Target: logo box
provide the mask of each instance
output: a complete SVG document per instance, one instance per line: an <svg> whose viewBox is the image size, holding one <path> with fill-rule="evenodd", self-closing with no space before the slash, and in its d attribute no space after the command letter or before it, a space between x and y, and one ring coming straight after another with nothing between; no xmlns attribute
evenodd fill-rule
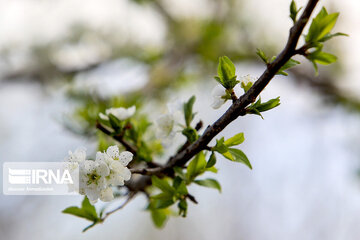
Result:
<svg viewBox="0 0 360 240"><path fill-rule="evenodd" d="M70 165L66 162L5 162L3 165L3 193L6 195L77 195L79 187L79 169Z"/></svg>

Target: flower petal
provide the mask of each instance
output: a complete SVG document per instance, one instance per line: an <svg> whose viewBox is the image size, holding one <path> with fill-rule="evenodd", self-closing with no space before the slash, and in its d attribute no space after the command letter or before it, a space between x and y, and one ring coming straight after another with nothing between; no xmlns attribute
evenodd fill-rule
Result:
<svg viewBox="0 0 360 240"><path fill-rule="evenodd" d="M110 157L116 160L119 159L119 150L118 146L115 145L113 146L108 147L107 151L106 152Z"/></svg>
<svg viewBox="0 0 360 240"><path fill-rule="evenodd" d="M107 187L107 188L101 191L100 196L100 200L104 202L108 202L114 199L113 191L111 187Z"/></svg>
<svg viewBox="0 0 360 240"><path fill-rule="evenodd" d="M128 151L126 151L122 152L119 156L119 160L120 162L123 166L127 166L130 161L132 161L133 157L133 153L132 153Z"/></svg>
<svg viewBox="0 0 360 240"><path fill-rule="evenodd" d="M96 173L101 176L108 176L110 174L110 170L107 164L103 161L97 161L98 165L96 167Z"/></svg>

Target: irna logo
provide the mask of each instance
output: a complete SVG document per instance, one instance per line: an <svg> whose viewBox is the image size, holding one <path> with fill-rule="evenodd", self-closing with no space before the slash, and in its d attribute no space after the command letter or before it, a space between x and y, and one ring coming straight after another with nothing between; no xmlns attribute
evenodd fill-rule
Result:
<svg viewBox="0 0 360 240"><path fill-rule="evenodd" d="M9 167L9 176L8 174L9 179L9 183L14 184L54 184L52 183L61 184L73 184L73 180L68 170L66 169L61 173L60 169L55 170L55 172L51 169L10 169Z"/></svg>
<svg viewBox="0 0 360 240"><path fill-rule="evenodd" d="M3 193L7 195L77 195L79 187L79 172L78 168L70 167L67 163L61 162L5 162L3 165Z"/></svg>

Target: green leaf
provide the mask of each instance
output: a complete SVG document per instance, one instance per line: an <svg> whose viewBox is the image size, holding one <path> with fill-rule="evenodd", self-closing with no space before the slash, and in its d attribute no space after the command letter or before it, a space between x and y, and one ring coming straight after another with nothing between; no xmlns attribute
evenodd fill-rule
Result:
<svg viewBox="0 0 360 240"><path fill-rule="evenodd" d="M154 209L161 209L166 208L174 204L174 199L172 198L167 198L161 199L163 198L156 198L158 199L153 199L152 202L151 207Z"/></svg>
<svg viewBox="0 0 360 240"><path fill-rule="evenodd" d="M300 62L292 59L291 58L288 62L283 65L277 73L277 75L281 75L288 76L288 74L284 71L295 66L299 64L300 64Z"/></svg>
<svg viewBox="0 0 360 240"><path fill-rule="evenodd" d="M337 57L329 53L324 52L320 51L316 51L310 54L306 57L310 60L323 65L327 65L332 63L336 61L337 59Z"/></svg>
<svg viewBox="0 0 360 240"><path fill-rule="evenodd" d="M262 112L267 111L276 107L280 105L280 97L276 97L278 98L272 99L264 103L262 103L258 106L255 108L260 112Z"/></svg>
<svg viewBox="0 0 360 240"><path fill-rule="evenodd" d="M212 152L208 161L206 165L206 168L212 168L216 163L216 157L214 152Z"/></svg>
<svg viewBox="0 0 360 240"><path fill-rule="evenodd" d="M220 193L221 191L221 186L217 180L213 179L206 179L202 180L196 180L193 182L199 185L212 188L217 189Z"/></svg>
<svg viewBox="0 0 360 240"><path fill-rule="evenodd" d="M235 75L235 70L236 72L235 66L231 60L226 56L224 56L219 58L218 70L218 74L219 78L223 80L227 80L233 78Z"/></svg>
<svg viewBox="0 0 360 240"><path fill-rule="evenodd" d="M280 105L280 97L278 97L274 99L272 99L264 103L261 102L261 98L259 97L258 101L247 108L248 112L248 113L253 114L259 115L263 120L263 115L262 117L261 112L267 111Z"/></svg>
<svg viewBox="0 0 360 240"><path fill-rule="evenodd" d="M91 215L95 218L99 218L98 217L95 206L92 205L87 197L85 197L82 202L82 209Z"/></svg>
<svg viewBox="0 0 360 240"><path fill-rule="evenodd" d="M228 151L228 147L224 144L224 137L221 138L216 140L216 144L213 148L213 149L211 150L216 151L222 154Z"/></svg>
<svg viewBox="0 0 360 240"><path fill-rule="evenodd" d="M301 6L299 9L297 9L296 2L293 0L292 1L290 5L290 18L292 19L294 24L296 23L297 19L297 14L299 13L302 8Z"/></svg>
<svg viewBox="0 0 360 240"><path fill-rule="evenodd" d="M244 133L240 133L226 140L224 143L227 147L235 146L241 144L243 141L244 143L245 138L244 137Z"/></svg>
<svg viewBox="0 0 360 240"><path fill-rule="evenodd" d="M337 32L339 33L332 34L328 33L330 34L327 34L322 38L317 41L321 42L324 42L329 40L333 38L333 37L340 36L349 36L348 34Z"/></svg>
<svg viewBox="0 0 360 240"><path fill-rule="evenodd" d="M177 176L173 179L173 184L172 184L175 189L177 189L180 185L183 179L181 177Z"/></svg>
<svg viewBox="0 0 360 240"><path fill-rule="evenodd" d="M218 71L218 77L215 77L215 78L224 88L229 89L233 89L234 87L239 81L236 80L235 70L235 66L231 60L228 57L224 56L219 58Z"/></svg>
<svg viewBox="0 0 360 240"><path fill-rule="evenodd" d="M80 208L76 206L69 207L63 210L62 213L69 214L92 221L96 222L99 219L94 206L90 204L90 203L87 197L85 197L82 203L82 207Z"/></svg>
<svg viewBox="0 0 360 240"><path fill-rule="evenodd" d="M151 215L154 225L158 228L163 228L168 218L167 213L168 211L165 209L152 209L151 211Z"/></svg>
<svg viewBox="0 0 360 240"><path fill-rule="evenodd" d="M180 185L176 188L176 192L181 195L187 195L188 193L188 192L185 181L181 181Z"/></svg>
<svg viewBox="0 0 360 240"><path fill-rule="evenodd" d="M87 219L88 220L92 221L94 220L93 216L87 213L82 209L78 207L74 206L70 207L69 207L63 210L62 213L70 214L78 217Z"/></svg>
<svg viewBox="0 0 360 240"><path fill-rule="evenodd" d="M177 167L177 166L173 168L173 169L177 176L178 176L182 179L185 180L186 178L185 174L184 173L182 168L181 167Z"/></svg>
<svg viewBox="0 0 360 240"><path fill-rule="evenodd" d="M328 34L330 33L336 22L339 15L339 13L328 14L325 8L322 8L322 9L314 19L313 19L309 29L309 31L305 38L306 42L309 43L317 42Z"/></svg>
<svg viewBox="0 0 360 240"><path fill-rule="evenodd" d="M157 187L165 193L174 193L175 191L175 189L170 185L166 179L161 179L156 176L152 176L152 178L151 178L153 186Z"/></svg>
<svg viewBox="0 0 360 240"><path fill-rule="evenodd" d="M185 120L186 126L189 127L191 122L192 121L194 116L193 111L193 106L196 99L195 96L193 96L187 101L189 102L184 103L183 107Z"/></svg>
<svg viewBox="0 0 360 240"><path fill-rule="evenodd" d="M183 217L186 217L188 204L187 203L186 199L181 199L179 202L178 206L179 210L179 215Z"/></svg>
<svg viewBox="0 0 360 240"><path fill-rule="evenodd" d="M188 182L191 182L197 176L204 172L204 170L206 167L207 163L205 159L205 156L203 152L199 152L195 157L189 164L187 168L186 179L187 177Z"/></svg>
<svg viewBox="0 0 360 240"><path fill-rule="evenodd" d="M257 48L256 54L263 60L265 64L268 64L269 62L269 60L265 53L261 50L262 49Z"/></svg>
<svg viewBox="0 0 360 240"><path fill-rule="evenodd" d="M252 169L252 166L250 162L245 154L245 153L238 149L233 148L229 148L229 153L233 156L233 160L231 161L240 162L246 165L251 169Z"/></svg>
<svg viewBox="0 0 360 240"><path fill-rule="evenodd" d="M292 1L290 5L290 17L293 21L295 24L296 20L296 17L298 12L296 4L297 3L293 0Z"/></svg>
<svg viewBox="0 0 360 240"><path fill-rule="evenodd" d="M217 173L218 171L216 167L212 166L213 167L207 168L205 170L210 172Z"/></svg>
<svg viewBox="0 0 360 240"><path fill-rule="evenodd" d="M116 132L118 132L121 128L121 123L119 119L112 114L109 114L108 117L109 117L109 121L111 126L115 131Z"/></svg>
<svg viewBox="0 0 360 240"><path fill-rule="evenodd" d="M315 61L313 60L311 60L311 62L313 66L315 71L315 75L317 76L318 74L318 67Z"/></svg>
<svg viewBox="0 0 360 240"><path fill-rule="evenodd" d="M187 140L191 143L195 142L198 138L198 135L196 130L190 127L183 129L182 132L183 135L186 136Z"/></svg>

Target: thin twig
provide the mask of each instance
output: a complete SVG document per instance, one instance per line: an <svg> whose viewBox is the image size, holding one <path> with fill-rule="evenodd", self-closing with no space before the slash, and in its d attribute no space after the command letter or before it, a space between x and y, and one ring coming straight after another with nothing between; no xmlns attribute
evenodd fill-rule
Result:
<svg viewBox="0 0 360 240"><path fill-rule="evenodd" d="M112 135L112 133L102 125L98 122L96 124L96 128L98 129L107 135L112 136L112 137L123 145L127 151L129 151L135 155L136 155L137 151L137 148L134 146L133 146L125 140L124 141L123 136L119 135Z"/></svg>
<svg viewBox="0 0 360 240"><path fill-rule="evenodd" d="M125 202L118 207L106 213L104 217L101 220L103 221L112 214L117 211L123 208L135 197L137 193L135 192L130 192L127 199L126 198Z"/></svg>

